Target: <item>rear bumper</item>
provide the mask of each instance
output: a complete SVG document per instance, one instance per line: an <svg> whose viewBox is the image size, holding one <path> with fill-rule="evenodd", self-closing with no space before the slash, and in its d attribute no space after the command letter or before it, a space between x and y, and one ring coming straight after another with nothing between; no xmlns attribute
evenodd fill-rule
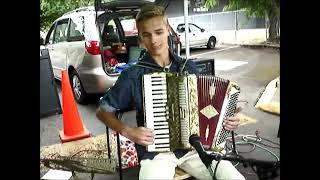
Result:
<svg viewBox="0 0 320 180"><path fill-rule="evenodd" d="M113 86L117 79L119 75L107 75L103 69L99 67L99 68L82 69L78 71L83 87L87 93L105 93L109 88Z"/></svg>

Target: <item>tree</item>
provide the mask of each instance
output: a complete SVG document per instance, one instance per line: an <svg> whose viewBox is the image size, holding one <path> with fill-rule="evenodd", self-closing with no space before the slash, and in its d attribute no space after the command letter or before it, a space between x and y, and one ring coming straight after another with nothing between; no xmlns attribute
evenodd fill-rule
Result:
<svg viewBox="0 0 320 180"><path fill-rule="evenodd" d="M263 17L267 16L269 20L270 24L268 28L269 32L269 36L268 40L271 41L278 41L280 36L279 32L280 28L280 0L229 0L225 6L224 7L224 11L239 10L244 10L246 15L248 16ZM221 2L224 0L204 0L204 5L208 8L212 8L216 6Z"/></svg>
<svg viewBox="0 0 320 180"><path fill-rule="evenodd" d="M52 22L56 19L65 13L71 10L73 10L80 7L86 6L93 5L94 1L95 0L41 0L40 3L40 26L41 30L46 31L49 27Z"/></svg>

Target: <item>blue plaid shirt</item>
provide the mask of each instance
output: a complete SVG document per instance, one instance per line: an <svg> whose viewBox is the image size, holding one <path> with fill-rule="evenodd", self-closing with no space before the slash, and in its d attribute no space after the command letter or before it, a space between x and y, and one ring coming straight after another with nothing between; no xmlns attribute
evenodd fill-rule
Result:
<svg viewBox="0 0 320 180"><path fill-rule="evenodd" d="M103 111L109 112L124 111L132 109L136 109L136 118L138 127L144 126L144 113L143 109L142 86L142 78L143 74L155 72L159 69L164 69L159 66L147 51L140 61L141 63L151 65L152 68L143 67L135 65L130 66L130 67L122 72L119 77L114 86L110 88L107 92L101 99L99 108ZM170 59L172 63L168 71L171 72L179 72L183 66L186 60L170 52ZM139 162L143 159L152 159L159 153L151 152L147 152L146 147L136 144L136 146ZM197 71L195 63L191 61L187 61L184 70L191 74L197 73ZM174 153L178 159L188 152L187 150L178 149L174 151Z"/></svg>

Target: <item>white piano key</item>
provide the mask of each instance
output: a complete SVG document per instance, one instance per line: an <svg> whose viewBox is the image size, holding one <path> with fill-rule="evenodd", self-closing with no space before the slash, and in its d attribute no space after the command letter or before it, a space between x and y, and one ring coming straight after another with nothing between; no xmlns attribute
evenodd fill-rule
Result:
<svg viewBox="0 0 320 180"><path fill-rule="evenodd" d="M163 106L158 107L156 106L153 107L155 113L156 112L166 112L167 108Z"/></svg>
<svg viewBox="0 0 320 180"><path fill-rule="evenodd" d="M167 100L158 100L160 99L153 100L152 98L152 105L157 106L161 105L162 106L166 106L167 102Z"/></svg>
<svg viewBox="0 0 320 180"><path fill-rule="evenodd" d="M156 89L152 89L153 91L151 92L155 93L159 93L163 94L167 96L167 88L162 88L164 87L160 88L157 87Z"/></svg>
<svg viewBox="0 0 320 180"><path fill-rule="evenodd" d="M159 75L152 74L151 77L151 79L155 80L158 79L166 79L166 78L165 74Z"/></svg>
<svg viewBox="0 0 320 180"><path fill-rule="evenodd" d="M166 144L156 144L158 145L152 144L156 147L155 148L159 149L164 148L169 148L170 146L170 144L168 143Z"/></svg>
<svg viewBox="0 0 320 180"><path fill-rule="evenodd" d="M155 120L154 125L168 125L168 122L156 122Z"/></svg>
<svg viewBox="0 0 320 180"><path fill-rule="evenodd" d="M169 129L164 129L166 130L154 130L154 134L169 134Z"/></svg>
<svg viewBox="0 0 320 180"><path fill-rule="evenodd" d="M167 121L167 118L165 117L153 117L153 119L152 117L153 121Z"/></svg>
<svg viewBox="0 0 320 180"><path fill-rule="evenodd" d="M152 107L153 105L153 109L161 108L165 108L167 110L168 109L165 104L153 104Z"/></svg>
<svg viewBox="0 0 320 180"><path fill-rule="evenodd" d="M166 102L154 102L151 104L152 108L154 107L165 106L166 104ZM152 112L153 112L153 111L152 110Z"/></svg>
<svg viewBox="0 0 320 180"><path fill-rule="evenodd" d="M166 79L164 78L151 78L151 81L149 82L154 83L160 83L158 82L162 83L164 83L162 82L166 83Z"/></svg>
<svg viewBox="0 0 320 180"><path fill-rule="evenodd" d="M166 82L166 79L164 78L151 78L151 83L155 83L159 82L163 83L161 82Z"/></svg>
<svg viewBox="0 0 320 180"><path fill-rule="evenodd" d="M154 126L154 131L162 129L169 129L169 126L167 125L162 125L160 126Z"/></svg>
<svg viewBox="0 0 320 180"><path fill-rule="evenodd" d="M170 138L169 134L165 134L163 135L155 135L155 138Z"/></svg>
<svg viewBox="0 0 320 180"><path fill-rule="evenodd" d="M154 111L153 116L154 117L165 117L168 115L164 112L159 112L155 113Z"/></svg>
<svg viewBox="0 0 320 180"><path fill-rule="evenodd" d="M155 145L158 146L157 143L164 143L169 144L169 138L167 139L155 139L154 142Z"/></svg>
<svg viewBox="0 0 320 180"><path fill-rule="evenodd" d="M167 95L163 94L164 95L151 95L149 99L167 99Z"/></svg>
<svg viewBox="0 0 320 180"><path fill-rule="evenodd" d="M166 121L154 121L154 124L158 126L163 125L165 125L170 124Z"/></svg>
<svg viewBox="0 0 320 180"><path fill-rule="evenodd" d="M151 80L152 82L156 81L160 81L163 82L164 81L165 83L166 79L167 78L161 77L152 77Z"/></svg>
<svg viewBox="0 0 320 180"><path fill-rule="evenodd" d="M160 100L164 100L167 101L167 95L151 95L151 96L147 98L152 99L152 101Z"/></svg>
<svg viewBox="0 0 320 180"><path fill-rule="evenodd" d="M165 126L169 124L168 122L163 122L159 121L161 122L157 121L154 121L154 126L160 127Z"/></svg>
<svg viewBox="0 0 320 180"><path fill-rule="evenodd" d="M162 90L166 90L167 88L168 87L164 84L165 85L156 85L154 86L150 84L151 91L157 89Z"/></svg>

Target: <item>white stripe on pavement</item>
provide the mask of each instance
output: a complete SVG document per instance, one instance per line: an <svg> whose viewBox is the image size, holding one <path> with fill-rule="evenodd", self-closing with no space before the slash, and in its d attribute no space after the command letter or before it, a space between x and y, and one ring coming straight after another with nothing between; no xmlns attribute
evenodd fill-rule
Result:
<svg viewBox="0 0 320 180"><path fill-rule="evenodd" d="M248 63L249 62L244 61L240 61L226 60L215 60L215 70L225 71L228 70L233 69L237 67Z"/></svg>
<svg viewBox="0 0 320 180"><path fill-rule="evenodd" d="M233 46L226 48L218 50L211 51L198 54L192 55L189 57L192 58L203 55L207 54L214 53L227 50L230 49L240 47L239 45L235 45L237 46Z"/></svg>

